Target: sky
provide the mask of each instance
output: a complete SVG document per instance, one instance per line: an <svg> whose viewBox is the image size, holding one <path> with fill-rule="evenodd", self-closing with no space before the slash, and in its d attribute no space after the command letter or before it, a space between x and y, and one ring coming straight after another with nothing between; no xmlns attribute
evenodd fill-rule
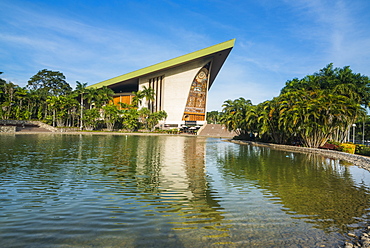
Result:
<svg viewBox="0 0 370 248"><path fill-rule="evenodd" d="M207 110L221 110L223 102L229 99L233 100L242 97L250 99L254 105L279 95L286 81L312 74L331 63L336 67L350 66L353 72L370 76L370 0L185 0L144 0L140 1L112 0L0 0L0 64L1 78L8 80L22 87L26 86L29 79L39 71L45 69L62 72L66 77L67 82L74 88L77 81L90 85L223 42L235 38L235 45L213 84L209 92Z"/></svg>

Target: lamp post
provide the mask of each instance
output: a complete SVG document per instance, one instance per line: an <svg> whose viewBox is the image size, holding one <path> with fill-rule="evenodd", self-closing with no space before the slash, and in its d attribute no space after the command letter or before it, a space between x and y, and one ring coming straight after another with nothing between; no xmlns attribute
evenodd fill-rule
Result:
<svg viewBox="0 0 370 248"><path fill-rule="evenodd" d="M352 124L353 130L353 144L355 144L355 130L356 124Z"/></svg>
<svg viewBox="0 0 370 248"><path fill-rule="evenodd" d="M365 145L365 120L363 120L363 124L362 139L362 144Z"/></svg>

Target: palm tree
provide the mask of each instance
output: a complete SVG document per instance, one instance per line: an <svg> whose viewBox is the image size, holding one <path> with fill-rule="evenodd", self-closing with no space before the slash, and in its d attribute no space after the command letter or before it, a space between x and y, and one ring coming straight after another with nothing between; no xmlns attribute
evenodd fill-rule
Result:
<svg viewBox="0 0 370 248"><path fill-rule="evenodd" d="M132 92L133 96L134 94L132 101L132 105L136 107L138 107L142 104L142 100L144 97L143 93L141 92L143 91L138 90L140 91Z"/></svg>
<svg viewBox="0 0 370 248"><path fill-rule="evenodd" d="M279 120L280 116L280 109L279 111L281 99L278 97L276 97L271 100L258 104L256 108L257 122L258 128L261 135L270 137L275 143L281 144L286 142L289 136L286 131L287 130L281 129L283 125L279 124L282 120Z"/></svg>
<svg viewBox="0 0 370 248"><path fill-rule="evenodd" d="M56 111L58 107L59 99L57 96L48 96L46 101L48 105L48 106L52 111L52 126L55 127L56 121Z"/></svg>
<svg viewBox="0 0 370 248"><path fill-rule="evenodd" d="M2 113L2 117L3 119L7 119L11 118L12 114L12 111L15 106L15 97L18 86L10 82L6 83L6 81L3 85L2 89L4 98L3 102L1 103Z"/></svg>
<svg viewBox="0 0 370 248"><path fill-rule="evenodd" d="M220 120L222 113L217 111L210 111L212 112L207 112L207 123L212 124L218 124Z"/></svg>
<svg viewBox="0 0 370 248"><path fill-rule="evenodd" d="M96 92L97 93L96 96L95 100L96 106L97 107L99 108L107 104L111 101L113 100L114 91L111 89L105 86L102 86L104 87L98 89Z"/></svg>
<svg viewBox="0 0 370 248"><path fill-rule="evenodd" d="M86 88L85 91L85 98L89 107L88 109L92 109L94 104L95 104L97 92L97 89L95 88Z"/></svg>
<svg viewBox="0 0 370 248"><path fill-rule="evenodd" d="M102 107L103 113L104 122L105 122L108 131L112 131L116 122L119 118L119 114L120 112L115 104L108 104Z"/></svg>
<svg viewBox="0 0 370 248"><path fill-rule="evenodd" d="M159 111L156 112L152 113L151 113L147 119L147 128L150 130L152 130L154 126L158 124L159 122L159 121L163 120L167 118L167 113L163 110Z"/></svg>
<svg viewBox="0 0 370 248"><path fill-rule="evenodd" d="M84 99L84 93L85 95L87 91L86 90L87 83L81 83L78 81L76 81L76 91L80 96L80 130L84 129L83 128L83 115L84 105L83 107Z"/></svg>
<svg viewBox="0 0 370 248"><path fill-rule="evenodd" d="M236 132L238 136L245 136L250 130L251 132L251 127L247 121L247 116L249 111L251 111L253 105L252 105L251 101L241 97L233 101L231 100L226 100L222 106L223 107L222 112L221 123L230 131Z"/></svg>
<svg viewBox="0 0 370 248"><path fill-rule="evenodd" d="M143 90L141 91L143 99L144 97L145 99L145 107L146 107L152 112L154 112L154 108L155 92L153 88L148 88L145 86L143 86Z"/></svg>

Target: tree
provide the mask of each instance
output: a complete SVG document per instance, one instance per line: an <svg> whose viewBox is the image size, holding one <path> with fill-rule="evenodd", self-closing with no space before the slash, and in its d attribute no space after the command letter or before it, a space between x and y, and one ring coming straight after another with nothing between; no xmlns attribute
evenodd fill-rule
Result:
<svg viewBox="0 0 370 248"><path fill-rule="evenodd" d="M65 77L62 72L56 71L52 71L45 69L43 69L33 76L31 78L28 82L28 86L27 87L32 90L36 90L42 92L42 95L52 95L56 96L61 95L65 95L70 93L72 89L69 84L65 81Z"/></svg>
<svg viewBox="0 0 370 248"><path fill-rule="evenodd" d="M105 86L103 86L103 87L96 90L95 101L96 106L94 107L100 108L105 105L109 103L109 102L113 100L114 91L111 89Z"/></svg>
<svg viewBox="0 0 370 248"><path fill-rule="evenodd" d="M16 103L16 93L19 87L11 82L5 82L2 86L3 102L2 100L1 106L2 118L4 119L8 119L12 118L14 113L15 113Z"/></svg>
<svg viewBox="0 0 370 248"><path fill-rule="evenodd" d="M277 96L271 100L266 101L257 105L256 110L257 116L257 120L259 131L262 136L266 136L272 139L273 142L280 144L286 143L289 137L287 130L284 130L283 126L279 124L279 114L280 100Z"/></svg>
<svg viewBox="0 0 370 248"><path fill-rule="evenodd" d="M145 104L144 106L148 108L151 112L153 112L155 111L154 107L154 103L153 105L155 98L155 92L153 88L148 88L145 86L143 86L143 90L141 91L142 95L145 100Z"/></svg>
<svg viewBox="0 0 370 248"><path fill-rule="evenodd" d="M134 131L138 129L139 125L139 120L138 122L139 115L138 110L135 108L130 108L122 110L122 121L123 127L129 130Z"/></svg>
<svg viewBox="0 0 370 248"><path fill-rule="evenodd" d="M154 126L158 124L160 122L158 121L165 120L167 118L167 114L164 110L160 110L162 111L159 111L151 113L147 119L147 128L150 130L152 130Z"/></svg>
<svg viewBox="0 0 370 248"><path fill-rule="evenodd" d="M0 104L4 101L4 97L5 97L3 89L4 85L6 84L6 80L5 80L1 78L0 79ZM0 75L4 73L2 72L0 72Z"/></svg>
<svg viewBox="0 0 370 248"><path fill-rule="evenodd" d="M104 121L106 125L108 131L112 131L114 127L115 124L119 118L120 111L118 109L116 105L112 104L108 104L102 107Z"/></svg>
<svg viewBox="0 0 370 248"><path fill-rule="evenodd" d="M92 109L93 107L94 104L95 106L96 97L98 93L98 89L94 88L86 88L85 93L86 93L85 98L89 107L88 108L88 109Z"/></svg>
<svg viewBox="0 0 370 248"><path fill-rule="evenodd" d="M85 126L86 130L94 130L97 124L97 120L100 116L99 110L97 108L93 108L91 109L87 109L85 112L83 119Z"/></svg>
<svg viewBox="0 0 370 248"><path fill-rule="evenodd" d="M132 101L132 105L135 107L140 107L138 106L142 104L142 99L143 101L144 96L142 92L143 91L138 90L140 91L134 92L131 93L134 95Z"/></svg>
<svg viewBox="0 0 370 248"><path fill-rule="evenodd" d="M207 112L207 123L210 124L219 124L222 114L222 112L214 111L210 111L212 112Z"/></svg>
<svg viewBox="0 0 370 248"><path fill-rule="evenodd" d="M286 93L290 91L301 90L314 91L319 90L323 90L327 91L331 93L342 95L352 99L364 106L369 106L370 100L370 81L368 77L352 71L348 65L342 68L334 68L332 62L325 67L319 70L319 72L307 76L300 80L299 79L295 79L287 81L285 87L281 91L282 94Z"/></svg>
<svg viewBox="0 0 370 248"><path fill-rule="evenodd" d="M84 98L84 94L88 93L86 89L87 83L81 83L78 81L76 81L76 93L79 94L80 102L80 130L84 129L83 128L83 122Z"/></svg>
<svg viewBox="0 0 370 248"><path fill-rule="evenodd" d="M148 129L148 124L147 120L149 117L151 113L149 109L145 107L144 107L139 110L138 111L139 122L142 123L145 129Z"/></svg>
<svg viewBox="0 0 370 248"><path fill-rule="evenodd" d="M28 82L27 88L31 91L38 96L40 103L38 106L38 112L37 117L40 119L46 119L48 113L47 98L50 96L57 96L70 94L72 89L68 83L66 82L65 77L62 72L56 71L52 71L44 69L33 76L31 78ZM41 116L43 111L43 117Z"/></svg>
<svg viewBox="0 0 370 248"><path fill-rule="evenodd" d="M247 114L252 108L252 102L241 97L233 101L231 100L226 100L222 106L223 107L222 114L221 123L230 131L234 131L241 137L246 137L248 131L251 131L251 127L247 121Z"/></svg>

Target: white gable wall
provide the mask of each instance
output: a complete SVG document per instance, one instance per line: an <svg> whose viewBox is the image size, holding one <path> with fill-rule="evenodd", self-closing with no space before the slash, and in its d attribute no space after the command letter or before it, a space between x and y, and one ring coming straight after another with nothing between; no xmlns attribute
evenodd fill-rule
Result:
<svg viewBox="0 0 370 248"><path fill-rule="evenodd" d="M168 117L164 123L167 124L182 124L185 122L182 119L188 96L190 90L191 84L199 70L211 60L209 59L201 59L193 62L189 63L156 73L151 74L146 76L139 79L139 90L142 90L144 86L148 88L149 86L149 79L160 76L164 76L163 83L164 81L163 92L163 110L167 112Z"/></svg>

